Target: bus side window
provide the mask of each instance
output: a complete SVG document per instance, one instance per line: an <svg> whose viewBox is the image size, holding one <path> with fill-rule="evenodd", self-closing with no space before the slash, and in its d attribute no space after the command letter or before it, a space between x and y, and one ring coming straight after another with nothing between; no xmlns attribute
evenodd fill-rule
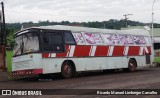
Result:
<svg viewBox="0 0 160 98"><path fill-rule="evenodd" d="M73 36L70 32L66 32L64 33L65 35L65 43L68 44L75 45L76 43L73 37Z"/></svg>
<svg viewBox="0 0 160 98"><path fill-rule="evenodd" d="M44 43L43 48L44 51L49 51L60 52L64 51L64 47L62 34L59 34L55 33L57 34L51 33L47 33L49 34L45 34L43 37L43 45Z"/></svg>
<svg viewBox="0 0 160 98"><path fill-rule="evenodd" d="M44 35L43 38L43 42L46 44L50 41L48 40L46 35Z"/></svg>

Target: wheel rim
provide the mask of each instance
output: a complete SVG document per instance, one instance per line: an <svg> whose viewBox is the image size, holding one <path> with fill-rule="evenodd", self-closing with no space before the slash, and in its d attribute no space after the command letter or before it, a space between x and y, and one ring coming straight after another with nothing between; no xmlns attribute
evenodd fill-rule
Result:
<svg viewBox="0 0 160 98"><path fill-rule="evenodd" d="M71 67L69 65L65 64L64 67L64 72L67 76L68 75L71 73Z"/></svg>
<svg viewBox="0 0 160 98"><path fill-rule="evenodd" d="M128 64L130 65L130 69L131 71L135 71L136 65L134 61L132 61Z"/></svg>

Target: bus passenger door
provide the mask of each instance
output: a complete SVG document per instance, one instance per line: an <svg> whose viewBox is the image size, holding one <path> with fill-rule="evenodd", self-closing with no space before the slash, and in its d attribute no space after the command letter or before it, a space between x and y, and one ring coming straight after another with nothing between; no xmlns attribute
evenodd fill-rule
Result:
<svg viewBox="0 0 160 98"><path fill-rule="evenodd" d="M146 64L151 64L151 62L150 53L146 53L145 56L146 54Z"/></svg>

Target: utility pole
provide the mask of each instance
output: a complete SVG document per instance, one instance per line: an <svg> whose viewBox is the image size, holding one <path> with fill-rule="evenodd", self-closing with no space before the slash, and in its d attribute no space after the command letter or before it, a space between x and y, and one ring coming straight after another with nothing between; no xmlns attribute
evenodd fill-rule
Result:
<svg viewBox="0 0 160 98"><path fill-rule="evenodd" d="M152 27L151 32L152 36L151 34L152 38L152 45L154 51L154 38L153 34L154 24L154 8L155 0L154 0L152 6ZM153 51L153 55L154 57L154 53Z"/></svg>
<svg viewBox="0 0 160 98"><path fill-rule="evenodd" d="M134 14L126 14L122 16L126 17L125 18L125 22L126 28L128 27L127 20L128 19L127 16L132 15Z"/></svg>
<svg viewBox="0 0 160 98"><path fill-rule="evenodd" d="M153 28L154 20L154 6L155 0L153 1L152 10L152 43L154 43L153 36L153 30L154 26ZM153 46L154 46L154 45L153 44Z"/></svg>
<svg viewBox="0 0 160 98"><path fill-rule="evenodd" d="M105 23L104 21L104 30L106 28Z"/></svg>
<svg viewBox="0 0 160 98"><path fill-rule="evenodd" d="M2 12L1 15L2 13L1 20L1 38L4 40L0 40L3 42L1 42L2 46L1 45L2 51L2 61L3 63L2 68L5 72L7 70L6 65L6 33L5 20L4 7L4 3L2 2L0 3L2 8Z"/></svg>
<svg viewBox="0 0 160 98"><path fill-rule="evenodd" d="M5 21L5 17L4 8L4 4L5 3L1 2L2 7L2 11L3 23L3 27L4 39L4 45L6 45L6 32Z"/></svg>

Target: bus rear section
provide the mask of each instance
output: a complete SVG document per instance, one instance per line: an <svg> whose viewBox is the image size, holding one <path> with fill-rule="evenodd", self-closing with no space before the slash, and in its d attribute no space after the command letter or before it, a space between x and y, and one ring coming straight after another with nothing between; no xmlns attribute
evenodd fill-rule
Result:
<svg viewBox="0 0 160 98"><path fill-rule="evenodd" d="M63 26L49 26L51 27L46 27L32 28L19 32L15 34L15 38L16 42L14 50L14 56L12 62L13 62L12 66L13 72L12 70L14 76L36 75L59 73L65 78L69 78L77 76L77 72L93 71L97 70L118 69L122 68L123 69L131 71L135 71L137 67L144 67L152 63L152 46L150 36L148 31L142 30L128 30L124 31L118 30L113 30L97 29L81 27Z"/></svg>

